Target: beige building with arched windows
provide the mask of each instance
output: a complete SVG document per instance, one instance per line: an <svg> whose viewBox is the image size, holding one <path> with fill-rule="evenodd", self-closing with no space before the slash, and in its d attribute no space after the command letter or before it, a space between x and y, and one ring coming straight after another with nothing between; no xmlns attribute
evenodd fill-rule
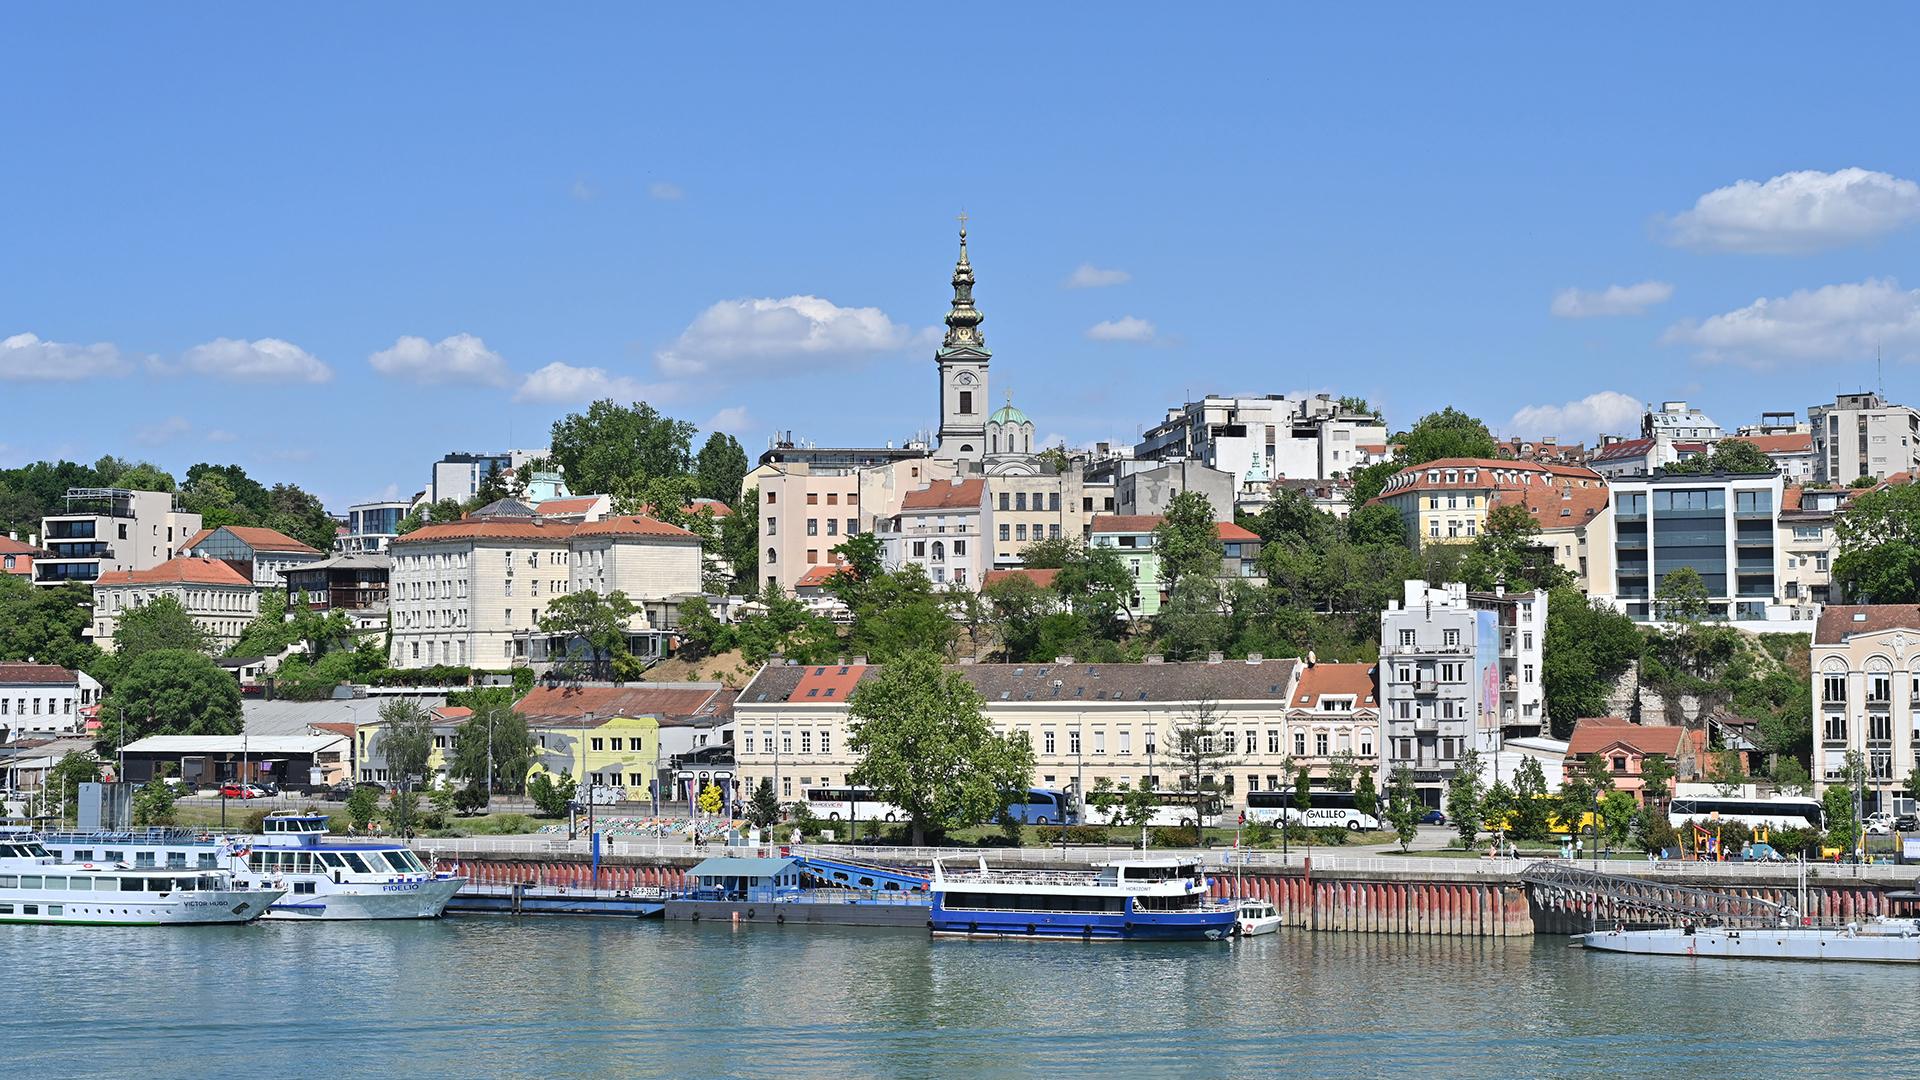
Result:
<svg viewBox="0 0 1920 1080"><path fill-rule="evenodd" d="M1920 607L1909 605L1830 605L1821 609L1811 648L1814 761L1813 773L1817 791L1823 792L1827 784L1846 781L1849 754L1857 754L1866 771L1864 810L1892 809L1890 800L1902 793L1915 767L1915 721L1920 715Z"/></svg>

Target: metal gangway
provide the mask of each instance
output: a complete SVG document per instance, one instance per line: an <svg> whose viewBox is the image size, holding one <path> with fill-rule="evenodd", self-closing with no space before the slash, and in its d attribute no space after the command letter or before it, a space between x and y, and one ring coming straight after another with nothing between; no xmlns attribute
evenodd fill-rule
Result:
<svg viewBox="0 0 1920 1080"><path fill-rule="evenodd" d="M791 849L800 870L833 886L853 889L876 890L887 892L924 892L929 882L929 875L902 868L859 862L822 854L807 848Z"/></svg>
<svg viewBox="0 0 1920 1080"><path fill-rule="evenodd" d="M1531 864L1520 873L1537 906L1594 920L1671 926L1689 923L1734 926L1776 926L1794 917L1789 906L1756 897L1642 878L1604 873L1565 862L1542 860Z"/></svg>

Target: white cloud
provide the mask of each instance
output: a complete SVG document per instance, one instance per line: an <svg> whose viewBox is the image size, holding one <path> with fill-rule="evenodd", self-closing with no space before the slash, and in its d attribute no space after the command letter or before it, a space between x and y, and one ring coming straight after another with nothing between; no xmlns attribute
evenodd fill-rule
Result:
<svg viewBox="0 0 1920 1080"><path fill-rule="evenodd" d="M192 424L183 417L175 415L154 424L138 428L134 434L135 441L143 445L154 446L170 442L192 431Z"/></svg>
<svg viewBox="0 0 1920 1080"><path fill-rule="evenodd" d="M1131 279L1130 273L1121 269L1099 268L1087 263L1082 263L1063 282L1064 287L1073 289L1111 287L1128 283Z"/></svg>
<svg viewBox="0 0 1920 1080"><path fill-rule="evenodd" d="M207 432L205 436L207 441L217 443L230 443L237 442L239 438L238 434L222 429L214 429Z"/></svg>
<svg viewBox="0 0 1920 1080"><path fill-rule="evenodd" d="M629 377L610 374L606 369L597 367L577 367L561 362L553 362L526 376L513 399L520 402L558 403L576 403L610 398L618 401L663 400L672 397L672 386L645 383Z"/></svg>
<svg viewBox="0 0 1920 1080"><path fill-rule="evenodd" d="M1763 368L1782 362L1861 360L1881 349L1907 359L1920 358L1920 290L1903 290L1893 279L1870 279L1861 283L1836 284L1774 298L1761 298L1744 307L1697 321L1680 322L1667 330L1661 342L1694 346L1701 360L1734 363Z"/></svg>
<svg viewBox="0 0 1920 1080"><path fill-rule="evenodd" d="M676 201L683 198L684 192L681 187L673 183L665 181L657 181L650 184L647 189L649 196L657 200L666 201Z"/></svg>
<svg viewBox="0 0 1920 1080"><path fill-rule="evenodd" d="M717 302L698 315L673 344L657 353L661 370L676 375L732 374L772 374L789 361L804 359L813 373L829 366L856 366L879 352L902 349L911 337L908 327L892 322L881 309L841 307L819 297L803 295L776 299L742 299Z"/></svg>
<svg viewBox="0 0 1920 1080"><path fill-rule="evenodd" d="M1609 389L1563 404L1528 405L1516 411L1509 424L1510 430L1524 437L1555 435L1579 437L1635 430L1645 408L1636 397Z"/></svg>
<svg viewBox="0 0 1920 1080"><path fill-rule="evenodd" d="M1610 285L1603 290L1565 289L1555 295L1550 308L1555 317L1571 319L1641 314L1652 306L1666 302L1673 295L1673 285L1658 281L1646 281L1630 285Z"/></svg>
<svg viewBox="0 0 1920 1080"><path fill-rule="evenodd" d="M488 349L482 339L462 332L448 337L435 344L416 336L401 336L390 348L371 354L368 361L379 374L423 384L448 384L475 383L493 386L510 385L514 378L506 363L498 354Z"/></svg>
<svg viewBox="0 0 1920 1080"><path fill-rule="evenodd" d="M738 435L757 427L757 422L751 415L745 406L735 406L720 409L703 425L706 430Z"/></svg>
<svg viewBox="0 0 1920 1080"><path fill-rule="evenodd" d="M76 381L96 377L122 375L130 369L116 346L106 343L84 345L45 341L30 333L21 333L0 340L0 381Z"/></svg>
<svg viewBox="0 0 1920 1080"><path fill-rule="evenodd" d="M1752 254L1791 254L1861 243L1920 221L1920 184L1885 173L1848 167L1832 173L1810 170L1785 173L1763 183L1745 179L1702 195L1692 209L1675 215L1668 224L1670 242L1681 247Z"/></svg>
<svg viewBox="0 0 1920 1080"><path fill-rule="evenodd" d="M1085 336L1091 340L1105 342L1123 342L1146 343L1156 339L1156 328L1152 322L1129 315L1113 320L1101 321L1085 331Z"/></svg>
<svg viewBox="0 0 1920 1080"><path fill-rule="evenodd" d="M253 341L221 338L190 348L182 355L181 363L185 370L207 376L247 381L276 381L322 383L331 380L333 372L328 365L297 346L280 339L266 338Z"/></svg>

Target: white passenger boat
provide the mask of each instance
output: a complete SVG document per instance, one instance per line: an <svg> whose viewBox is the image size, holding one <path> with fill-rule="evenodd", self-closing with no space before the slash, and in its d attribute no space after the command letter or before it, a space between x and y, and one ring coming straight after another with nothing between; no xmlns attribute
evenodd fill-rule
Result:
<svg viewBox="0 0 1920 1080"><path fill-rule="evenodd" d="M0 837L0 923L71 924L134 926L245 923L260 918L284 891L284 885L264 883L242 884L227 870L168 870L134 869L118 864L62 864L34 837L15 833Z"/></svg>
<svg viewBox="0 0 1920 1080"><path fill-rule="evenodd" d="M1239 904L1236 931L1243 937L1258 936L1277 932L1282 921L1276 907L1268 901L1253 899L1242 899Z"/></svg>
<svg viewBox="0 0 1920 1080"><path fill-rule="evenodd" d="M1591 932L1576 938L1585 948L1599 951L1645 955L1746 959L1896 963L1920 963L1920 924L1912 919L1879 918L1835 927L1791 926L1741 928L1708 926L1633 930L1618 929Z"/></svg>
<svg viewBox="0 0 1920 1080"><path fill-rule="evenodd" d="M404 844L389 840L328 841L326 814L268 814L255 834L222 836L182 829L152 829L130 832L53 833L44 838L45 846L64 863L125 862L136 868L231 870L239 880L283 880L289 890L266 912L266 918L290 920L430 919L441 915L453 895L467 882L463 876L435 872Z"/></svg>
<svg viewBox="0 0 1920 1080"><path fill-rule="evenodd" d="M1085 940L1223 940L1233 933L1237 906L1210 900L1210 882L1201 867L1190 859L1142 858L1099 864L1091 871L991 869L982 857L976 868L951 869L934 859L929 924L935 936L1073 938Z"/></svg>

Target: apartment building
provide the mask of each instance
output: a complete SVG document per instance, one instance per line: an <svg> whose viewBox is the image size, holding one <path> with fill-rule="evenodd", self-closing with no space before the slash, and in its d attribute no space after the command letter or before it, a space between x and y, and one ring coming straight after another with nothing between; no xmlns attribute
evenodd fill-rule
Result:
<svg viewBox="0 0 1920 1080"><path fill-rule="evenodd" d="M922 450L891 458L876 452L876 460L861 464L830 457L816 461L809 456L769 461L765 456L756 482L760 514L761 574L764 582L791 592L812 567L833 565L832 549L850 536L875 531L876 524L899 514L909 492L952 477L956 467L953 461L932 459Z"/></svg>
<svg viewBox="0 0 1920 1080"><path fill-rule="evenodd" d="M1816 482L1818 475L1818 457L1812 435L1806 432L1792 433L1737 435L1728 440L1748 443L1761 451L1772 461L1789 483L1804 484Z"/></svg>
<svg viewBox="0 0 1920 1080"><path fill-rule="evenodd" d="M90 675L55 665L34 663L0 663L0 744L22 736L43 736L84 733L87 729L87 716L101 698L102 685Z"/></svg>
<svg viewBox="0 0 1920 1080"><path fill-rule="evenodd" d="M1796 485L1784 487L1775 541L1780 553L1781 577L1779 586L1781 599L1790 609L1793 618L1806 619L1816 617L1819 605L1826 603L1831 592L1833 560L1837 557L1838 540L1834 521L1855 493L1854 489L1813 489Z"/></svg>
<svg viewBox="0 0 1920 1080"><path fill-rule="evenodd" d="M1135 580L1135 592L1128 605L1129 617L1136 619L1153 618L1169 596L1155 546L1155 531L1165 519L1159 515L1095 515L1090 524L1089 547L1114 549ZM1224 588L1235 580L1259 578L1258 559L1261 543L1258 535L1232 522L1216 523L1216 533L1221 544L1222 562L1217 579Z"/></svg>
<svg viewBox="0 0 1920 1080"><path fill-rule="evenodd" d="M905 494L899 513L883 521L878 531L887 567L896 569L911 565L920 566L935 585L978 589L985 569L984 519L986 496L986 479L978 476L970 479L950 479Z"/></svg>
<svg viewBox="0 0 1920 1080"><path fill-rule="evenodd" d="M383 554L391 542L398 534L398 524L411 510L411 503L403 500L369 502L351 505L347 513L347 532L335 540L334 549L341 554Z"/></svg>
<svg viewBox="0 0 1920 1080"><path fill-rule="evenodd" d="M311 546L270 528L233 526L223 526L197 532L182 544L179 554L192 557L218 559L229 563L263 589L279 589L285 586L285 577L289 572L323 561L326 555Z"/></svg>
<svg viewBox="0 0 1920 1080"><path fill-rule="evenodd" d="M1544 648L1544 597L1538 603L1538 616L1518 610L1521 599L1475 607L1464 584L1452 583L1435 588L1422 581L1406 581L1402 600L1392 601L1381 616L1380 690L1386 723L1386 764L1389 769L1405 766L1413 772L1416 788L1427 806L1441 806L1446 785L1467 750L1496 753L1502 741L1502 711L1510 702L1516 710L1516 726L1524 726L1518 704L1538 698L1523 696L1520 686L1539 687L1540 669L1537 653L1522 661L1523 627L1539 626L1534 649ZM1508 694L1503 683L1505 634L1501 616L1511 613L1516 687Z"/></svg>
<svg viewBox="0 0 1920 1080"><path fill-rule="evenodd" d="M22 541L15 532L0 538L0 573L14 576L28 582L33 581L33 562L36 557L42 557L47 554L37 546L37 536L30 536L27 541Z"/></svg>
<svg viewBox="0 0 1920 1080"><path fill-rule="evenodd" d="M1235 491L1245 482L1265 483L1281 479L1324 479L1348 476L1354 469L1374 459L1362 446L1382 446L1388 442L1388 429L1378 417L1344 408L1332 394L1305 396L1275 395L1236 397L1214 395L1167 410L1164 420L1144 434L1133 450L1136 458L1146 460L1188 459L1228 474Z"/></svg>
<svg viewBox="0 0 1920 1080"><path fill-rule="evenodd" d="M649 518L628 515L579 526L537 518L470 518L456 523L425 527L397 538L391 549L391 662L394 667L419 667L440 664L496 669L545 662L553 644L537 629L552 599L576 591L623 592L641 609L628 627L636 655L657 655L680 599L700 593L699 540L694 534Z"/></svg>
<svg viewBox="0 0 1920 1080"><path fill-rule="evenodd" d="M1377 787L1382 779L1382 736L1377 665L1309 662L1302 668L1290 699L1284 730L1271 731L1268 737L1278 736L1278 745L1266 747L1270 756L1277 751L1289 755L1294 768L1307 768L1314 779L1325 779L1342 763L1374 773ZM1265 775L1265 790L1280 790L1292 785L1292 778L1280 773ZM1259 775L1247 774L1247 790L1262 790Z"/></svg>
<svg viewBox="0 0 1920 1080"><path fill-rule="evenodd" d="M1114 478L1115 512L1124 515L1163 515L1168 512L1175 498L1185 492L1196 492L1206 497L1217 521L1233 521L1241 492L1231 474L1205 465L1198 461L1182 459L1158 463L1140 461L1128 462ZM1267 484L1254 485L1264 491Z"/></svg>
<svg viewBox="0 0 1920 1080"><path fill-rule="evenodd" d="M1920 409L1888 403L1875 393L1840 394L1829 404L1811 406L1807 409L1816 467L1815 479L1825 486L1846 487L1862 476L1881 481L1892 475L1920 468Z"/></svg>
<svg viewBox="0 0 1920 1080"><path fill-rule="evenodd" d="M1789 615L1779 607L1783 575L1778 542L1779 515L1785 489L1780 475L1670 475L1664 473L1615 479L1612 489L1615 547L1614 573L1610 588L1595 588L1638 622L1661 618L1660 587L1668 575L1684 566L1695 570L1706 586L1709 611L1717 618L1754 621Z"/></svg>
<svg viewBox="0 0 1920 1080"><path fill-rule="evenodd" d="M1089 501L1078 467L1056 473L1049 466L1036 474L988 474L986 484L982 528L991 552L991 567L1015 567L1022 564L1025 546L1037 540L1066 538L1078 541L1084 540L1091 512L1085 509Z"/></svg>
<svg viewBox="0 0 1920 1080"><path fill-rule="evenodd" d="M1606 479L1588 467L1502 459L1452 458L1412 466L1393 475L1372 502L1393 508L1400 516L1416 549L1435 543L1472 543L1484 528L1489 512L1499 505L1518 505L1526 508L1540 528L1536 542L1581 583L1609 579L1612 562L1612 522Z"/></svg>
<svg viewBox="0 0 1920 1080"><path fill-rule="evenodd" d="M509 450L493 453L451 452L432 464L430 480L425 496L427 503L448 499L463 502L478 493L480 485L490 473L497 473L503 478L533 459L546 457L551 451L544 449Z"/></svg>
<svg viewBox="0 0 1920 1080"><path fill-rule="evenodd" d="M1315 746L1318 730L1345 726L1310 706L1298 722L1288 718L1300 665L1289 659L1188 663L1082 664L1062 657L1054 663L951 665L981 695L985 716L997 732L1024 738L1035 751L1034 785L1086 795L1100 779L1162 789L1191 786L1174 753L1179 731L1206 722L1221 752L1202 784L1221 791L1229 808L1243 804L1250 782L1264 786L1286 773L1296 722ZM736 762L746 791L769 779L781 801L801 800L809 787L845 784L858 759L847 742L847 698L858 684L881 670L873 665L803 665L775 662L762 668L733 704Z"/></svg>
<svg viewBox="0 0 1920 1080"><path fill-rule="evenodd" d="M172 493L140 491L118 488L71 488L66 491L63 512L43 518L41 531L44 554L34 559L35 584L55 585L71 581L92 582L109 573L146 570L169 561L180 543L202 528L200 515L175 510Z"/></svg>
<svg viewBox="0 0 1920 1080"><path fill-rule="evenodd" d="M1492 592L1469 592L1467 605L1477 613L1493 614L1498 647L1497 658L1489 665L1483 656L1476 659L1493 673L1493 717L1504 739L1537 737L1547 729L1544 690L1544 649L1549 596L1545 591L1509 592L1499 588ZM1489 704L1483 695L1482 709ZM1476 618L1476 636L1480 619Z"/></svg>
<svg viewBox="0 0 1920 1080"><path fill-rule="evenodd" d="M1815 746L1814 778L1817 791L1847 778L1848 754L1855 754L1866 767L1865 810L1892 809L1891 800L1902 794L1915 768L1916 726L1920 719L1920 609L1912 605L1829 605L1822 610L1815 626L1811 649L1813 723Z"/></svg>
<svg viewBox="0 0 1920 1080"><path fill-rule="evenodd" d="M204 557L182 556L146 569L104 572L94 583L93 642L105 652L114 652L114 638L120 617L131 609L164 596L174 598L204 632L218 653L233 645L259 612L260 587L247 575L226 561Z"/></svg>

